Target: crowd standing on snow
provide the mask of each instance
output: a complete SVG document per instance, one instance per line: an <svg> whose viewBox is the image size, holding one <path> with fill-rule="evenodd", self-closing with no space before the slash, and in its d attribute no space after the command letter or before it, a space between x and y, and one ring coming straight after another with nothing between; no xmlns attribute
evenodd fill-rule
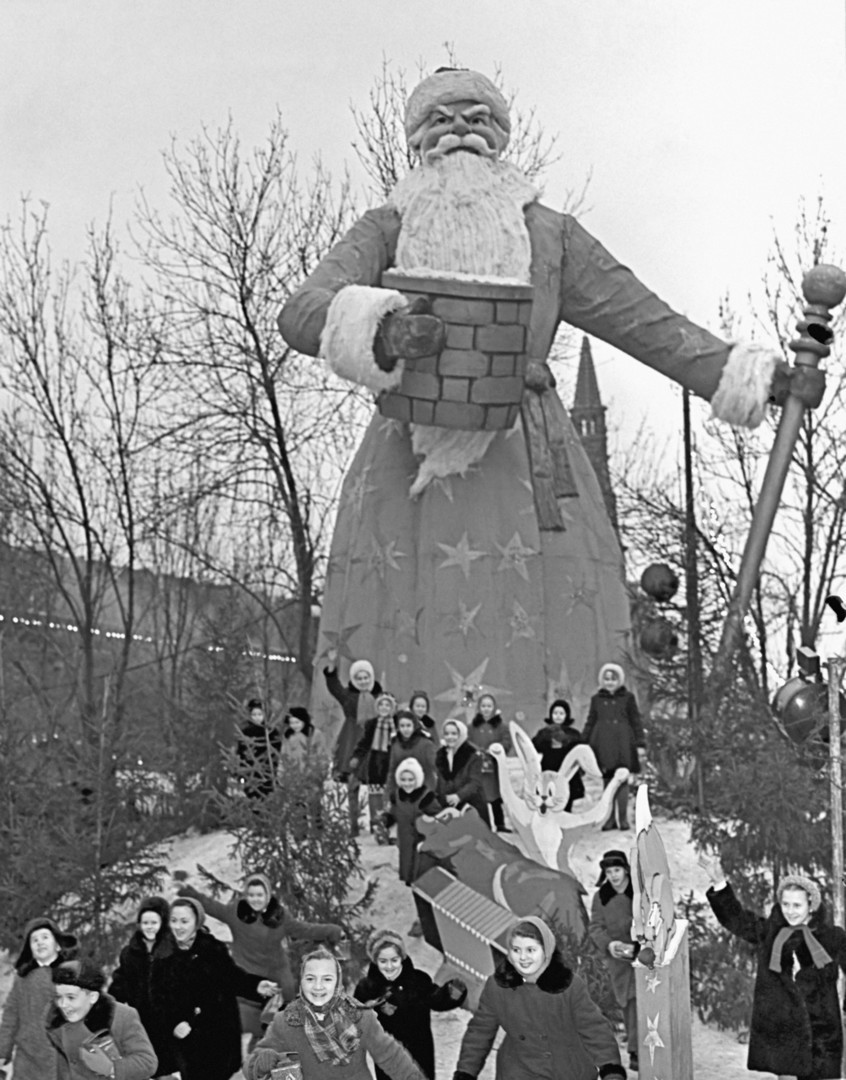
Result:
<svg viewBox="0 0 846 1080"><path fill-rule="evenodd" d="M246 875L241 893L226 904L182 882L172 903L153 895L140 903L135 927L119 956L107 991L102 967L78 956L78 943L50 918L37 918L25 926L13 984L0 1022L0 1063L14 1062L14 1080L82 1080L96 1075L132 1080L181 1076L182 1080L227 1080L242 1067L247 1079L368 1080L371 1058L379 1080L436 1080L431 1013L461 1007L468 991L460 978L439 985L412 964L403 937L393 928L376 929L368 941L369 966L350 994L339 955L345 932L339 925L300 921L283 908L264 873ZM343 710L343 724L331 758L306 709L294 706L277 727L259 699L250 700L238 740L244 797L265 800L289 768L316 761L349 795L349 831L356 837L364 818L379 843L389 843L395 827L399 878L409 886L425 868L418 847L420 818L472 812L498 831L509 832L489 747L495 742L510 750L509 732L493 695L483 692L469 721L451 716L437 732L427 693L418 690L403 707L376 682L372 662L356 661L344 686L332 655L324 678ZM740 907L716 859L702 858L714 884L707 895L721 924L760 949L748 1067L816 1080L838 1076L842 1050L837 993L837 970L846 970L846 933L826 923L817 886L804 878L783 878L774 908L766 919ZM499 1080L626 1077L613 1027L591 999L585 984L566 964L545 921L533 917L517 920L508 934L508 953L488 980L461 1044L454 1080L477 1078L500 1032L496 1071ZM603 665L582 733L577 729L568 702L556 698L533 741L544 770L557 771L568 751L584 740L593 748L606 785L619 766L638 772L645 757L645 740L636 701L618 664ZM608 967L614 996L624 1018L630 1069L638 1070L637 1014L632 963L638 948L631 935L633 889L626 852L609 849L600 860L601 874L591 910L589 937ZM604 829L628 828L626 793L617 799ZM229 948L209 932L207 916L226 924L233 937ZM291 968L290 943L311 945L297 973ZM569 810L585 793L578 773L570 780Z"/></svg>

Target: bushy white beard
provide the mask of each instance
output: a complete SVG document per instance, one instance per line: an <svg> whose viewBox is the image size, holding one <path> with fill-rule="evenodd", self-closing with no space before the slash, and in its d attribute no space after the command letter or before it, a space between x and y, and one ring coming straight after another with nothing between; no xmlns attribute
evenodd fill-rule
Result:
<svg viewBox="0 0 846 1080"><path fill-rule="evenodd" d="M503 278L524 283L530 280L531 246L523 208L538 196L538 191L517 167L465 152L455 152L416 169L397 184L390 199L403 220L395 259L398 270L462 274L485 278ZM412 448L422 459L409 495L416 498L434 478L463 474L482 459L496 432L461 431L411 424Z"/></svg>
<svg viewBox="0 0 846 1080"><path fill-rule="evenodd" d="M484 277L496 277L528 282L531 258L530 240L524 217L524 206L538 197L538 191L515 166L463 151L458 151L415 169L396 185L390 200L403 218L396 256L398 268L454 272Z"/></svg>

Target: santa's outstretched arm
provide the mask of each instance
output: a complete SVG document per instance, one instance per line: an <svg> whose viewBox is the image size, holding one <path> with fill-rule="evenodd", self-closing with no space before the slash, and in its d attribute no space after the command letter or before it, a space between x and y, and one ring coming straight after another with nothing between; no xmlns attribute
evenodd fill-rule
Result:
<svg viewBox="0 0 846 1080"><path fill-rule="evenodd" d="M771 400L781 405L790 390L812 408L819 403L824 387L822 372L792 371L779 352L756 344L728 343L671 309L570 216L563 217L564 256L561 283L560 318L618 348L660 372L712 403L714 417L735 425L753 427L760 423Z"/></svg>

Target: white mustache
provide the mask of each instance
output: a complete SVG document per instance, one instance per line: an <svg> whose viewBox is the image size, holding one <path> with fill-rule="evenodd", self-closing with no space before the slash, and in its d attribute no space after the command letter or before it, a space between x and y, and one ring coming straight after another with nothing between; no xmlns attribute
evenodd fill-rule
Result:
<svg viewBox="0 0 846 1080"><path fill-rule="evenodd" d="M487 157L496 157L496 151L490 147L483 137L473 132L469 132L463 136L459 136L453 133L446 133L439 140L436 146L427 152L426 157L427 162L432 162L459 148L467 148Z"/></svg>

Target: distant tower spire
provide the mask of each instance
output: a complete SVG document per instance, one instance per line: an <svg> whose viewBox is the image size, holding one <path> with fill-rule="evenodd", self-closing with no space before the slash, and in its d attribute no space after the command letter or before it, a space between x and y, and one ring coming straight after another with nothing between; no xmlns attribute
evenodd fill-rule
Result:
<svg viewBox="0 0 846 1080"><path fill-rule="evenodd" d="M580 437L587 455L595 471L610 519L615 529L617 528L617 513L615 496L611 486L605 417L606 409L601 400L589 339L586 335L582 341L575 393L570 413L574 425Z"/></svg>

